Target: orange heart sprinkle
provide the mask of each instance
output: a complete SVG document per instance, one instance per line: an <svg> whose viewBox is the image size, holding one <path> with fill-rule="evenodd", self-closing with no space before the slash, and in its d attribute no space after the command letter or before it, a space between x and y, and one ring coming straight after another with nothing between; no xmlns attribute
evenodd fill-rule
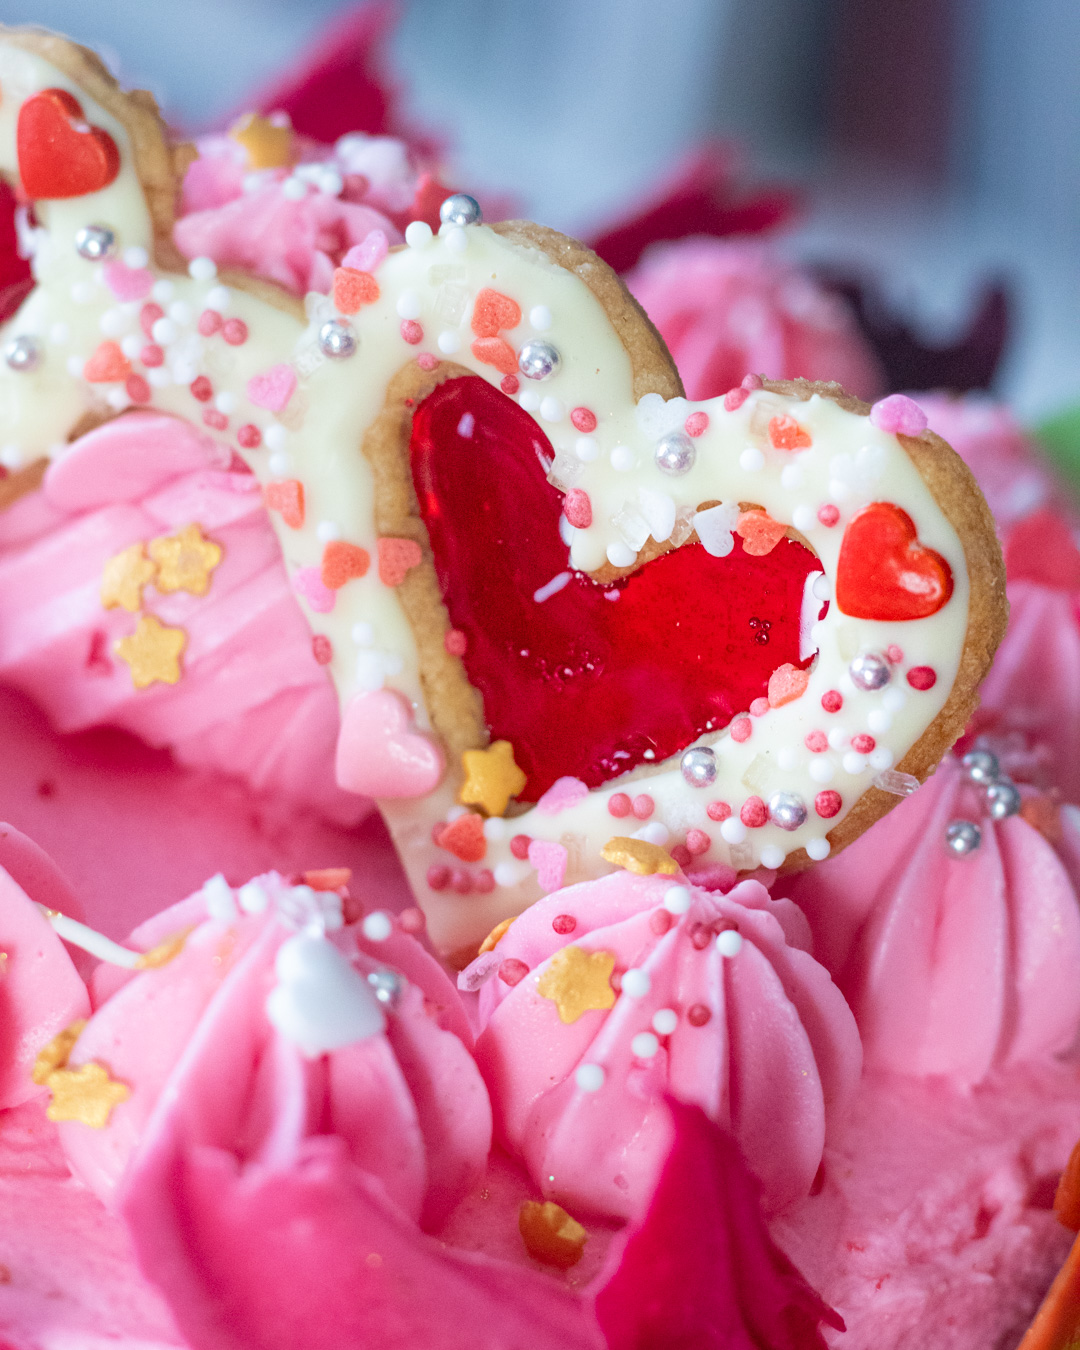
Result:
<svg viewBox="0 0 1080 1350"><path fill-rule="evenodd" d="M355 269L342 267L335 270L333 281L333 301L340 313L351 315L359 311L362 306L373 303L379 298L380 290L375 278L369 273Z"/></svg>
<svg viewBox="0 0 1080 1350"><path fill-rule="evenodd" d="M522 315L520 306L511 298L490 288L485 288L478 293L474 305L471 323L472 330L479 338L496 338L501 331L514 328L521 322Z"/></svg>
<svg viewBox="0 0 1080 1350"><path fill-rule="evenodd" d="M769 439L775 449L790 450L809 448L812 443L811 437L791 415L773 416L768 425Z"/></svg>
<svg viewBox="0 0 1080 1350"><path fill-rule="evenodd" d="M340 540L328 542L324 550L321 566L321 578L323 585L332 590L338 590L350 580L364 576L370 568L370 556L366 550L356 545Z"/></svg>
<svg viewBox="0 0 1080 1350"><path fill-rule="evenodd" d="M466 862L480 862L486 854L486 838L483 831L483 819L475 812L468 812L444 827L439 833L436 841L438 846Z"/></svg>
<svg viewBox="0 0 1080 1350"><path fill-rule="evenodd" d="M390 537L382 537L377 540L379 578L386 586L396 587L403 582L408 571L422 561L422 552L419 544L414 540Z"/></svg>
<svg viewBox="0 0 1080 1350"><path fill-rule="evenodd" d="M770 677L768 687L768 701L770 707L778 707L794 701L803 695L809 683L809 671L800 669L788 662L774 670Z"/></svg>
<svg viewBox="0 0 1080 1350"><path fill-rule="evenodd" d="M118 343L111 340L106 340L100 344L84 365L83 376L89 382L116 382L126 380L131 373L131 363L123 353Z"/></svg>
<svg viewBox="0 0 1080 1350"><path fill-rule="evenodd" d="M283 480L266 484L263 490L263 496L266 507L279 513L286 524L295 529L301 528L305 518L304 489L302 483L296 480Z"/></svg>
<svg viewBox="0 0 1080 1350"><path fill-rule="evenodd" d="M471 345L472 354L482 363L491 365L504 375L514 374L518 368L517 356L513 349L504 339L497 337L483 337L475 340Z"/></svg>
<svg viewBox="0 0 1080 1350"><path fill-rule="evenodd" d="M741 514L736 523L735 530L743 540L744 552L751 556L766 556L786 534L786 526L772 519L764 510L753 510Z"/></svg>

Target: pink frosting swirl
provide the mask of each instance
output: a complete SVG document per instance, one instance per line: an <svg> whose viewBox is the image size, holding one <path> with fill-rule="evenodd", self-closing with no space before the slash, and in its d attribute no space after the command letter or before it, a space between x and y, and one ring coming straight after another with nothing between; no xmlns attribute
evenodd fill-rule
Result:
<svg viewBox="0 0 1080 1350"><path fill-rule="evenodd" d="M225 1040L246 1047L235 1071L247 1077L244 1112L230 1126L236 1149L244 1157L272 1158L278 1132L312 1136L328 1130L342 1138L357 1164L380 1182L399 1209L428 1225L440 1221L483 1172L490 1144L491 1117L487 1094L468 1049L470 1035L456 991L435 961L410 937L396 928L382 941L367 940L357 924L340 927L340 900L267 874L237 892L217 878L202 891L156 916L133 933L127 945L146 952L169 936L188 933L178 954L162 966L132 973L104 966L94 986L97 1008L70 1055L71 1067L97 1060L130 1089L130 1097L113 1109L106 1129L92 1129L78 1121L61 1124L62 1143L74 1172L109 1204L159 1106L169 1110L170 1083L193 1060L223 1054ZM310 939L334 948L328 974L289 988L289 1009L271 1003L286 986L283 946L322 915L329 926L324 936ZM397 982L384 1020L366 977L377 972ZM195 1095L183 1102L188 1119L213 1115L215 1101ZM360 985L362 1027L355 1029L355 983Z"/></svg>
<svg viewBox="0 0 1080 1350"><path fill-rule="evenodd" d="M882 374L843 301L827 293L797 267L781 259L766 245L695 238L653 248L625 280L671 350L690 399L718 397L738 385L749 372L776 379L801 378L839 381L848 392L871 401L883 391Z"/></svg>
<svg viewBox="0 0 1080 1350"><path fill-rule="evenodd" d="M199 156L187 170L183 189L182 214L174 226L174 240L185 257L208 256L222 266L239 268L277 283L296 294L330 289L334 269L351 247L361 244L372 230L382 230L391 244L401 242L400 214L407 213L424 181L402 141L352 132L331 148L299 142L300 162L293 167L248 173L246 150L229 136L207 136L197 142Z"/></svg>
<svg viewBox="0 0 1080 1350"><path fill-rule="evenodd" d="M176 418L132 413L89 433L50 466L40 491L22 498L0 516L0 679L30 696L63 732L110 724L134 733L153 746L168 746L182 763L223 771L343 824L355 824L366 815L371 803L336 787L333 767L338 724L337 700L325 669L315 660L311 634L292 593L256 480L229 452ZM136 628L136 616L122 608L103 609L99 590L105 562L133 544L168 535L194 522L224 551L205 596L143 588L143 609L187 634L180 682L135 689L128 667L114 655L113 644Z"/></svg>
<svg viewBox="0 0 1080 1350"><path fill-rule="evenodd" d="M816 952L846 995L858 1021L868 1065L917 1076L943 1075L962 1087L977 1084L1000 1067L1052 1058L1072 1047L1080 1027L1080 906L1070 872L1052 845L1020 815L995 822L985 813L981 791L969 784L958 761L950 755L927 783L839 856L782 883L810 921ZM979 824L981 845L959 858L946 849L945 832L959 818Z"/></svg>
<svg viewBox="0 0 1080 1350"><path fill-rule="evenodd" d="M495 947L462 974L466 987L489 976L480 996L484 1029L477 1042L477 1060L491 1089L499 1138L523 1159L544 1195L579 1209L626 1217L639 1213L670 1143L664 1093L699 1106L733 1133L763 1187L763 1204L772 1212L808 1192L821 1160L828 1118L842 1111L860 1076L861 1052L853 1017L825 970L808 954L805 921L792 904L772 901L760 883L745 882L726 895L678 886L673 902L689 904L678 916L665 907L672 879L619 873L546 896L517 919ZM586 962L595 952L610 955L623 992L605 998L603 978L590 977L597 1006L565 1023L564 1006L542 992L552 971ZM743 938L737 955L723 956L715 936L733 929Z"/></svg>

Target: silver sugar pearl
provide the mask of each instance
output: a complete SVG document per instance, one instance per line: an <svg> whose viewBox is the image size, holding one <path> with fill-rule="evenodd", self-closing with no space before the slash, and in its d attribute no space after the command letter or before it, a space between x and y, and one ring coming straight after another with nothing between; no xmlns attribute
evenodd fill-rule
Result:
<svg viewBox="0 0 1080 1350"><path fill-rule="evenodd" d="M976 749L965 754L962 759L962 765L968 778L973 782L977 784L989 785L997 779L1000 771L998 759L992 752L984 749Z"/></svg>
<svg viewBox="0 0 1080 1350"><path fill-rule="evenodd" d="M114 253L117 238L112 230L104 226L88 225L79 229L75 236L75 247L78 254L87 261L101 261Z"/></svg>
<svg viewBox="0 0 1080 1350"><path fill-rule="evenodd" d="M524 344L519 353L518 363L519 369L525 377L534 380L543 380L554 374L561 364L561 356L557 348L549 342L542 340L533 340Z"/></svg>
<svg viewBox="0 0 1080 1350"><path fill-rule="evenodd" d="M696 448L692 439L683 432L676 432L667 436L658 443L654 455L656 465L664 473L671 476L678 476L686 473L692 468L696 458Z"/></svg>
<svg viewBox="0 0 1080 1350"><path fill-rule="evenodd" d="M394 1007L400 998L405 982L402 976L392 970L384 968L370 972L367 976L367 980L378 1002L385 1007Z"/></svg>
<svg viewBox="0 0 1080 1350"><path fill-rule="evenodd" d="M339 359L351 357L357 351L359 343L354 328L342 319L334 319L326 322L319 328L319 344L323 353L330 358Z"/></svg>
<svg viewBox="0 0 1080 1350"><path fill-rule="evenodd" d="M468 194L456 193L444 200L440 207L440 219L442 223L458 226L479 225L482 221L482 210L477 200Z"/></svg>
<svg viewBox="0 0 1080 1350"><path fill-rule="evenodd" d="M15 337L5 344L3 352L5 362L12 370L22 373L30 372L37 368L41 361L43 353L39 339L31 335L21 335Z"/></svg>
<svg viewBox="0 0 1080 1350"><path fill-rule="evenodd" d="M871 652L862 654L854 658L849 667L851 679L857 688L864 691L874 691L882 688L890 682L891 672L887 659L878 653Z"/></svg>
<svg viewBox="0 0 1080 1350"><path fill-rule="evenodd" d="M686 751L681 758L681 771L685 781L692 787L703 788L710 786L715 780L717 775L717 765L715 752L709 747L699 746Z"/></svg>
<svg viewBox="0 0 1080 1350"><path fill-rule="evenodd" d="M780 791L776 791L769 799L768 806L770 822L787 831L794 831L801 827L807 819L807 809L802 799L796 794Z"/></svg>
<svg viewBox="0 0 1080 1350"><path fill-rule="evenodd" d="M988 813L993 820L1002 820L1019 813L1022 805L1022 798L1016 786L1006 778L989 785L986 791L986 797Z"/></svg>
<svg viewBox="0 0 1080 1350"><path fill-rule="evenodd" d="M957 857L964 857L974 852L981 845L981 832L979 826L973 822L966 820L955 820L949 824L945 832L945 839L946 847Z"/></svg>

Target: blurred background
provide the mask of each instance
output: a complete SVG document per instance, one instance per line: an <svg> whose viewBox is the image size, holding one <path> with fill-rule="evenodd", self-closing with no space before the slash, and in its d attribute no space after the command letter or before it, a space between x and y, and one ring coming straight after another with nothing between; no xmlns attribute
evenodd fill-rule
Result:
<svg viewBox="0 0 1080 1350"><path fill-rule="evenodd" d="M991 384L1028 425L1045 424L1080 399L1080 96L1080 6L1073 0L670 0L548 0L542 7L508 0L402 0L367 11L383 39L364 58L384 99L379 129L406 130L438 147L445 182L512 203L516 210L594 242L675 191L698 196L677 225L648 227L661 237L701 228L713 207L750 206L723 227L771 224L772 246L856 303L894 383ZM55 27L101 50L125 83L152 88L176 128L188 134L226 126L244 107L259 105L320 43L324 54L356 36L357 5L330 0L119 0L90 7L82 0L0 0L0 19ZM349 73L341 77L341 101L348 104Z"/></svg>

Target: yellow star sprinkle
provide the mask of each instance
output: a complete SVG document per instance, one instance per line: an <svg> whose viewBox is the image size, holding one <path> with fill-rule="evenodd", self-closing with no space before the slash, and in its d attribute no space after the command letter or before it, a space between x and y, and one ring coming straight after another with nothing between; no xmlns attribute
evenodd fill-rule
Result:
<svg viewBox="0 0 1080 1350"><path fill-rule="evenodd" d="M671 854L661 847L640 839L615 836L606 843L602 851L602 857L607 861L636 874L645 876L657 873L666 874L677 874L679 867Z"/></svg>
<svg viewBox="0 0 1080 1350"><path fill-rule="evenodd" d="M493 928L485 938L479 947L477 955L481 955L493 950L513 923L516 915L502 921Z"/></svg>
<svg viewBox="0 0 1080 1350"><path fill-rule="evenodd" d="M37 1056L32 1072L32 1079L35 1084L45 1085L52 1073L65 1066L71 1051L86 1025L86 1019L80 1019L69 1025L44 1046Z"/></svg>
<svg viewBox="0 0 1080 1350"><path fill-rule="evenodd" d="M145 688L156 681L172 684L179 682L181 674L179 657L187 642L185 630L166 627L153 615L142 615L139 620L135 633L115 642L114 649L118 656L129 665L133 684L136 689Z"/></svg>
<svg viewBox="0 0 1080 1350"><path fill-rule="evenodd" d="M247 155L249 170L255 171L289 166L294 157L293 132L290 126L278 126L268 118L249 112L230 128L229 135L243 147Z"/></svg>
<svg viewBox="0 0 1080 1350"><path fill-rule="evenodd" d="M47 1084L54 1096L46 1112L47 1118L54 1122L77 1120L97 1129L105 1128L114 1107L129 1098L130 1090L126 1085L112 1080L104 1065L91 1061L74 1070L64 1068L55 1070L48 1076Z"/></svg>
<svg viewBox="0 0 1080 1350"><path fill-rule="evenodd" d="M524 1201L519 1212L519 1230L527 1250L534 1259L564 1270L573 1266L581 1259L588 1236L586 1229L555 1202Z"/></svg>
<svg viewBox="0 0 1080 1350"><path fill-rule="evenodd" d="M141 608L143 587L154 579L157 569L155 564L145 557L143 542L137 542L108 560L103 567L100 595L102 606L106 609L121 607L133 613Z"/></svg>
<svg viewBox="0 0 1080 1350"><path fill-rule="evenodd" d="M189 935L194 930L190 927L173 934L139 957L136 963L135 969L157 969L171 962L183 949Z"/></svg>
<svg viewBox="0 0 1080 1350"><path fill-rule="evenodd" d="M503 739L491 744L487 749L464 751L462 758L466 777L459 793L459 801L463 804L480 805L489 816L503 816L511 798L523 789L527 781L526 775L515 763L512 743Z"/></svg>
<svg viewBox="0 0 1080 1350"><path fill-rule="evenodd" d="M571 1024L589 1010L607 1010L614 1006L617 997L609 981L615 965L615 954L606 951L588 952L578 946L568 946L555 953L547 968L537 981L537 993L556 1004L560 1020L565 1024Z"/></svg>
<svg viewBox="0 0 1080 1350"><path fill-rule="evenodd" d="M158 575L155 581L156 589L165 593L183 590L198 596L205 595L210 586L210 574L221 562L223 551L221 546L203 537L198 524L192 523L174 535L155 539L149 545L150 556L158 567Z"/></svg>

